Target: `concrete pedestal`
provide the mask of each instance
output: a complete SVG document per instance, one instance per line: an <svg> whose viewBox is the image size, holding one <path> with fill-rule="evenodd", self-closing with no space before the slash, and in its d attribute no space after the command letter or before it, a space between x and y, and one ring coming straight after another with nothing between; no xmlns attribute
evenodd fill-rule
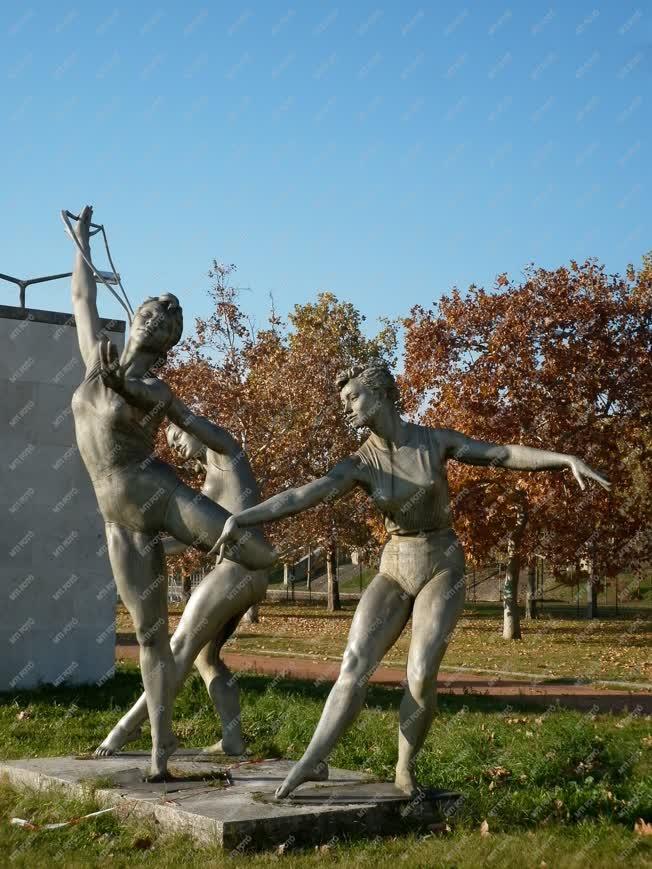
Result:
<svg viewBox="0 0 652 869"><path fill-rule="evenodd" d="M113 671L115 642L115 588L106 552L104 529L91 483L78 452L70 403L73 392L85 376L72 315L0 305L0 691L28 689L42 683L90 684L108 678ZM124 322L102 321L107 335L120 350L124 343Z"/></svg>
<svg viewBox="0 0 652 869"><path fill-rule="evenodd" d="M0 774L6 774L12 783L39 787L61 784L72 796L93 785L99 803L123 806L129 813L156 819L166 831L190 833L198 842L218 844L234 853L263 848L322 843L336 840L347 834L380 835L395 834L436 822L453 813L460 803L459 795L447 792L427 792L411 800L389 783L375 781L358 773L331 768L329 781L303 784L289 799L275 800L274 792L293 764L285 760L246 761L235 765L232 760L217 761L186 748L171 757L170 770L177 778L172 782L153 784L142 782L149 758L144 752L125 753L109 758L49 758L9 761L0 764Z"/></svg>

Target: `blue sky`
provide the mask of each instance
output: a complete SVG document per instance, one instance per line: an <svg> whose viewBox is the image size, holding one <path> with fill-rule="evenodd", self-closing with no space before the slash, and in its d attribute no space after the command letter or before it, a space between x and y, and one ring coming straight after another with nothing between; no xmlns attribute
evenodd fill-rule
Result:
<svg viewBox="0 0 652 869"><path fill-rule="evenodd" d="M113 254L133 303L162 289L180 294L189 325L194 314L207 312L206 273L213 258L238 264L237 283L250 288L243 300L262 324L271 290L281 314L325 289L357 304L373 326L376 316L406 314L413 303L428 305L453 285L490 284L501 271L517 277L529 261L549 267L594 255L618 272L652 248L652 220L649 202L652 60L652 5L648 2L368 2L121 3L58 3L5 3L0 14L3 197L1 217L0 272L26 277L68 269L73 254L57 213L91 202L108 231ZM66 282L28 288L28 305L70 311ZM122 311L104 289L99 312L110 317ZM1 282L3 303L17 304L16 288Z"/></svg>

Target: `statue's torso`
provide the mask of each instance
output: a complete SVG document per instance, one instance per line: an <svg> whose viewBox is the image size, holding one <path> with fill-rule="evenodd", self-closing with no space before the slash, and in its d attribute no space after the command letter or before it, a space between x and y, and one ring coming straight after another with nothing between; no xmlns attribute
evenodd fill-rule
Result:
<svg viewBox="0 0 652 869"><path fill-rule="evenodd" d="M387 449L372 435L356 453L363 467L364 486L384 516L387 531L392 534L411 534L423 531L441 530L451 527L450 496L446 471L437 437L436 430L407 422L407 439L399 448Z"/></svg>
<svg viewBox="0 0 652 869"><path fill-rule="evenodd" d="M233 457L208 450L205 482L202 487L202 493L232 513L238 513L258 503L260 499L259 487L255 479L248 459L244 451L240 451Z"/></svg>
<svg viewBox="0 0 652 869"><path fill-rule="evenodd" d="M79 450L91 478L94 482L118 469L145 462L152 456L154 447L154 436L165 414L165 408L147 412L131 405L104 383L100 375L101 368L98 345L88 366L85 378L75 392L72 399L72 407Z"/></svg>

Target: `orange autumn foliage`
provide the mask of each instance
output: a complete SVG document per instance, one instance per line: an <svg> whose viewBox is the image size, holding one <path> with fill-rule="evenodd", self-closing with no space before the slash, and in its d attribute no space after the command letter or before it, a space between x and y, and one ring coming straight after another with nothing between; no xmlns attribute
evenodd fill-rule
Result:
<svg viewBox="0 0 652 869"><path fill-rule="evenodd" d="M649 531L652 509L649 484L652 473L652 389L652 275L644 270L626 277L610 276L594 260L552 270L530 267L521 283L512 283L502 274L490 292L472 285L465 295L456 290L429 309L416 306L405 320L405 370L401 381L406 403L416 417L433 426L454 428L479 439L500 443L517 443L577 455L612 480L613 488L609 495L595 485L582 492L568 473L520 473L451 463L449 469L456 526L470 560L479 564L505 551L518 503L527 505L529 520L520 545L523 557L541 554L560 570L590 556L599 572L608 575L626 568L636 569L650 559L651 545Z"/></svg>

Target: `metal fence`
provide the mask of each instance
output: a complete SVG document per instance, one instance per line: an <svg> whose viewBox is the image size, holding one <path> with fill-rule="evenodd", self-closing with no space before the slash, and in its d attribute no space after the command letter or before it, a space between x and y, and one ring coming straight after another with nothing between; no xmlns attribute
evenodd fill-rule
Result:
<svg viewBox="0 0 652 869"><path fill-rule="evenodd" d="M580 577L573 583L559 582L541 559L538 559L534 601L538 613L550 612L583 615L587 607L586 578ZM625 606L652 607L652 597L649 592L652 585L652 576L637 578L622 576L604 582L598 590L598 612L605 617L619 615ZM502 605L505 567L505 562L496 562L476 569L472 568L467 572L467 604ZM303 577L298 581L289 573L287 583L272 581L267 593L267 600L326 605L327 593L321 576L317 576L310 582ZM168 577L168 600L171 605L183 605L209 570L192 573L187 579L175 574ZM358 601L366 585L362 578L368 569L355 565L355 581L350 576L344 588L340 587L340 599L347 603ZM524 603L527 584L524 570L519 583L519 599ZM341 575L338 564L336 570Z"/></svg>

